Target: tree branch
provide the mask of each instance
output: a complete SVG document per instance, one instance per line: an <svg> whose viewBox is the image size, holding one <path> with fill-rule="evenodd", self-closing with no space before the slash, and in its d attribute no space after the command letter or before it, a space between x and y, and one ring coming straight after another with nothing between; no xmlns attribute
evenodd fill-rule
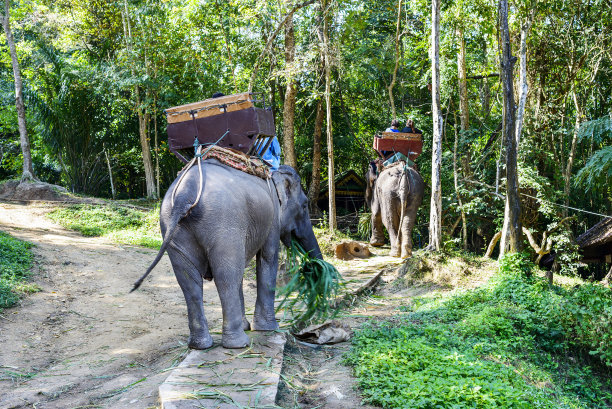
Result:
<svg viewBox="0 0 612 409"><path fill-rule="evenodd" d="M275 39L280 31L296 11L308 5L313 4L316 0L308 0L295 6L287 13L286 13L283 19L269 38L264 49L258 58L254 66L249 83L248 88L248 92L252 92L253 87L261 61L262 61L266 54L269 53L271 47Z"/></svg>

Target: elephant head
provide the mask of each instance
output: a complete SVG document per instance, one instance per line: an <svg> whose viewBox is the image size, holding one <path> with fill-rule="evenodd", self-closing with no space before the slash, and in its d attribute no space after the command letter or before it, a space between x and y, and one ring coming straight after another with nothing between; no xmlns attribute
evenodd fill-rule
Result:
<svg viewBox="0 0 612 409"><path fill-rule="evenodd" d="M276 188L280 204L280 224L281 232L280 236L281 240L285 246L289 247L291 243L291 238L294 237L304 249L313 257L322 259L322 255L317 241L313 231L308 208L308 200L302 188L300 178L296 171L290 166L282 165L278 170L272 174L272 179Z"/></svg>

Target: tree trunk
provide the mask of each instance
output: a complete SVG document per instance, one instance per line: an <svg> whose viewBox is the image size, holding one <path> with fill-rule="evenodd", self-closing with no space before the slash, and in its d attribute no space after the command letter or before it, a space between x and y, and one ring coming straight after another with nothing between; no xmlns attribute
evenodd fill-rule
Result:
<svg viewBox="0 0 612 409"><path fill-rule="evenodd" d="M287 80L283 111L283 137L284 163L297 169L297 164L295 148L294 133L295 101L297 92L296 88L294 68L295 46L293 19L293 15L290 16L285 25L285 42L286 82Z"/></svg>
<svg viewBox="0 0 612 409"><path fill-rule="evenodd" d="M139 136L142 152L146 186L146 196L149 198L155 198L157 197L156 193L153 166L148 135L148 130L150 115L142 109L141 105L140 92L139 86L135 86L135 92L137 109L139 128Z"/></svg>
<svg viewBox="0 0 612 409"><path fill-rule="evenodd" d="M513 90L513 68L516 58L511 55L511 48L508 24L508 0L500 0L498 5L500 37L502 45L501 73L503 92L503 136L506 147L506 195L504 221L500 250L500 257L507 252L514 253L520 251L521 237L520 208L520 201L518 193L518 179L517 164L518 148L515 133L515 105Z"/></svg>
<svg viewBox="0 0 612 409"><path fill-rule="evenodd" d="M316 114L313 137L313 148L312 167L311 182L308 194L310 205L310 211L312 215L317 209L317 202L320 191L321 167L321 141L324 113L322 100L319 97L316 107Z"/></svg>
<svg viewBox="0 0 612 409"><path fill-rule="evenodd" d="M23 89L21 73L14 40L10 26L10 0L5 0L4 11L4 16L1 16L3 26L6 36L11 58L15 85L15 101L18 118L18 125L20 137L20 143L23 159L23 163L21 181L35 179L32 162L29 138L27 131L25 109L23 95Z"/></svg>
<svg viewBox="0 0 612 409"><path fill-rule="evenodd" d="M461 196L459 192L458 177L457 156L459 133L457 132L456 119L456 114L454 114L455 118L455 127L454 125L455 137L453 155L453 161L454 185L459 207L462 224L462 235L463 249L467 251L467 222Z"/></svg>
<svg viewBox="0 0 612 409"><path fill-rule="evenodd" d="M428 248L433 251L439 251L441 248L441 217L442 211L441 196L441 179L442 139L443 119L441 114L440 101L440 79L439 46L440 6L440 0L432 0L432 38L430 55L432 66L432 104L433 126L432 159L432 190L430 212L429 237L429 243Z"/></svg>
<svg viewBox="0 0 612 409"><path fill-rule="evenodd" d="M321 12L321 23L318 31L319 39L321 43L322 56L325 66L325 90L326 112L326 127L328 155L328 179L329 219L328 223L330 231L333 233L337 227L335 196L335 187L334 164L332 124L331 105L331 70L328 31L327 11L328 5L327 0L320 0Z"/></svg>
<svg viewBox="0 0 612 409"><path fill-rule="evenodd" d="M103 148L107 164L111 189L112 199L115 200L116 193L113 181L112 170L109 158L108 152L103 144Z"/></svg>
<svg viewBox="0 0 612 409"><path fill-rule="evenodd" d="M156 190L158 198L161 197L160 184L160 178L159 155L158 133L157 118L157 98L155 98L154 103L155 108L154 113L154 132L155 166Z"/></svg>
<svg viewBox="0 0 612 409"><path fill-rule="evenodd" d="M520 63L520 67L519 88L521 93L519 98L519 102L516 123L516 142L519 147L522 130L524 113L529 87L527 81L527 60L526 56L527 52L527 44L526 42L530 27L533 20L534 12L533 10L526 22L521 26Z"/></svg>
<svg viewBox="0 0 612 409"><path fill-rule="evenodd" d="M564 200L565 206L569 206L569 199L571 183L571 177L573 164L577 145L578 133L582 119L582 111L577 99L577 96L575 90L572 90L572 96L574 103L576 111L576 116L574 130L570 150L569 156L567 162L566 168L564 174ZM568 208L563 208L563 213L564 217L567 217Z"/></svg>
<svg viewBox="0 0 612 409"><path fill-rule="evenodd" d="M393 94L393 89L395 85L397 77L397 73L399 66L400 54L399 50L400 42L400 31L401 15L402 5L404 0L398 0L398 6L396 27L395 44L395 64L393 73L391 81L388 87L388 91L393 119L396 119L396 112Z"/></svg>
<svg viewBox="0 0 612 409"><path fill-rule="evenodd" d="M502 235L502 232L497 232L492 238L487 248L486 252L484 256L486 258L490 258L498 241L499 241Z"/></svg>
<svg viewBox="0 0 612 409"><path fill-rule="evenodd" d="M461 129L463 132L469 129L469 112L468 101L466 63L466 58L465 41L463 29L458 28L456 32L459 41L458 66L458 81L459 87L460 107Z"/></svg>

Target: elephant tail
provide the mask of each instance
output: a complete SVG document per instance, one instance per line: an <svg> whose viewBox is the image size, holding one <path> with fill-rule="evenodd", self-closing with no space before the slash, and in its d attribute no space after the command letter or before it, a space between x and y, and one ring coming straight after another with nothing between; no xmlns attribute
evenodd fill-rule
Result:
<svg viewBox="0 0 612 409"><path fill-rule="evenodd" d="M197 158L199 177L199 187L196 199L185 211L181 212L178 217L174 217L167 232L159 251L156 257L145 273L136 281L133 287L130 291L130 293L138 289L142 283L151 272L161 259L170 243L180 228L180 223L184 218L188 216L191 211L197 204L200 200L203 188L203 180L201 163L202 161L200 157ZM193 159L188 168L183 172L185 172L175 187L172 193L172 202L173 210L175 210L174 205L174 196L179 185L182 181L184 176L193 164Z"/></svg>
<svg viewBox="0 0 612 409"><path fill-rule="evenodd" d="M142 283L158 263L161 259L165 252L169 244L180 227L180 222L187 214L189 211L182 216L181 216L177 222L168 231L165 237L158 253L156 257L145 273L135 282L133 287L130 291L130 293L138 289Z"/></svg>

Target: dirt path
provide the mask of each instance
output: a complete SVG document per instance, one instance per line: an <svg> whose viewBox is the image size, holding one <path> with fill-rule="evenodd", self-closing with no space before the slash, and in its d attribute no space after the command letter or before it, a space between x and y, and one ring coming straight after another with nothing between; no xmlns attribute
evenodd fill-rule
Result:
<svg viewBox="0 0 612 409"><path fill-rule="evenodd" d="M63 229L44 216L53 208L33 205L28 206L0 203L0 229L16 237L33 243L37 265L32 281L41 287L41 291L26 297L18 307L5 310L0 317L0 408L144 408L157 407L158 386L168 376L164 369L174 366L185 352L188 333L185 304L166 255L137 293L128 294L133 282L146 270L157 251L130 246L113 244L102 238L89 238ZM220 342L221 314L219 300L213 283L205 282L205 309L215 342ZM254 285L245 278L245 299L248 314L254 304Z"/></svg>

